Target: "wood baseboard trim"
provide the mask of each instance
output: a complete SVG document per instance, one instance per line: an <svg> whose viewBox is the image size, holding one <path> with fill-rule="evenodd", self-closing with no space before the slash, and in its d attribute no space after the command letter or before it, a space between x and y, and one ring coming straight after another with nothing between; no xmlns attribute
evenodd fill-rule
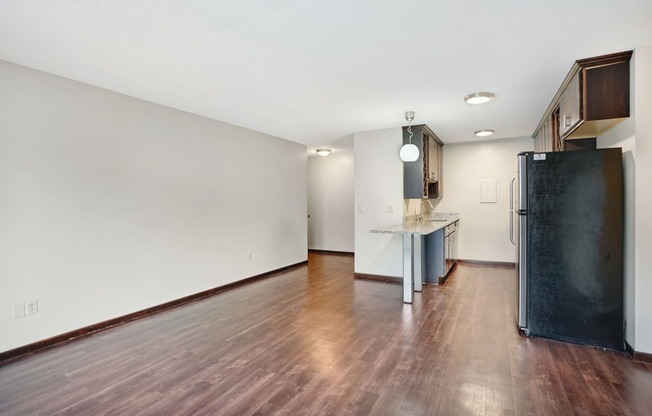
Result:
<svg viewBox="0 0 652 416"><path fill-rule="evenodd" d="M459 264L460 263L476 265L493 266L508 268L514 268L516 267L515 263L509 262L484 261L484 260L461 259L458 260Z"/></svg>
<svg viewBox="0 0 652 416"><path fill-rule="evenodd" d="M354 273L354 277L355 279L375 281L380 282L387 283L402 284L404 280L400 277L381 275L370 274L360 273Z"/></svg>
<svg viewBox="0 0 652 416"><path fill-rule="evenodd" d="M147 317L216 295L222 292L259 281L293 269L307 265L309 261L305 260L300 262L267 272L200 292L129 314L94 324L20 347L0 353L0 366L53 347L69 343L77 339L99 333L129 322Z"/></svg>
<svg viewBox="0 0 652 416"><path fill-rule="evenodd" d="M628 356L630 356L630 358L634 359L634 355L635 351L627 341L625 341L625 350Z"/></svg>
<svg viewBox="0 0 652 416"><path fill-rule="evenodd" d="M316 249L308 249L309 253L319 254L332 255L340 256L353 257L354 253L353 252L337 251L328 250Z"/></svg>
<svg viewBox="0 0 652 416"><path fill-rule="evenodd" d="M454 272L459 263L459 259L457 262L455 262L451 268L445 276L438 276L437 279L437 285L441 285L441 286L445 285L448 281L448 280Z"/></svg>
<svg viewBox="0 0 652 416"><path fill-rule="evenodd" d="M648 353L639 352L635 351L631 345L627 342L625 342L626 351L629 356L635 361L637 361L647 363L652 363L652 354Z"/></svg>

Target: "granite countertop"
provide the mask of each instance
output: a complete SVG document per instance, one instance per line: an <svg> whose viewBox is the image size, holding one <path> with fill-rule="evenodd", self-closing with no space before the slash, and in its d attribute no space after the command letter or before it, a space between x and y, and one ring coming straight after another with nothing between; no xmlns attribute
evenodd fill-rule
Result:
<svg viewBox="0 0 652 416"><path fill-rule="evenodd" d="M452 213L446 213L446 215L436 215L439 213L433 215L420 221L409 221L402 224L379 228L370 230L371 233L404 234L425 235L430 234L444 228L449 225L459 220L459 215Z"/></svg>

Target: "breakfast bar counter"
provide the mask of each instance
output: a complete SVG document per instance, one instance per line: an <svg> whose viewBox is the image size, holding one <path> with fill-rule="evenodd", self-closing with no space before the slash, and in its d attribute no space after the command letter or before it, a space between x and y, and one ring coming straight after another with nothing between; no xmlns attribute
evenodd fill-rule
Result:
<svg viewBox="0 0 652 416"><path fill-rule="evenodd" d="M451 215L442 217L439 216L418 221L409 221L402 224L369 230L371 233L402 234L403 244L403 303L412 303L413 299L413 293L422 291L423 280L422 259L422 239L421 237L438 231L459 220L459 215Z"/></svg>

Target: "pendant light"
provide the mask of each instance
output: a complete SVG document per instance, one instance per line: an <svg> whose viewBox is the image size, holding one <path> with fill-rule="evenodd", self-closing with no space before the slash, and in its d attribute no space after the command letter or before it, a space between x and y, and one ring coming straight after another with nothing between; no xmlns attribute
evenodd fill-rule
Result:
<svg viewBox="0 0 652 416"><path fill-rule="evenodd" d="M400 157L403 162L413 162L417 160L419 156L419 151L418 147L411 142L413 134L411 130L411 121L414 119L415 113L412 111L405 112L405 117L408 122L408 128L407 130L409 134L408 144L404 144L401 148L399 153Z"/></svg>

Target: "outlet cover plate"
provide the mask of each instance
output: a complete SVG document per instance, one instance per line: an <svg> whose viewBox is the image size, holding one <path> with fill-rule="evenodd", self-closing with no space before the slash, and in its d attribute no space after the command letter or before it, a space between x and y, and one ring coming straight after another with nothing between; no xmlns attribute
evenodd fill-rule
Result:
<svg viewBox="0 0 652 416"><path fill-rule="evenodd" d="M25 309L26 315L33 315L38 313L38 300L31 300L25 303Z"/></svg>

